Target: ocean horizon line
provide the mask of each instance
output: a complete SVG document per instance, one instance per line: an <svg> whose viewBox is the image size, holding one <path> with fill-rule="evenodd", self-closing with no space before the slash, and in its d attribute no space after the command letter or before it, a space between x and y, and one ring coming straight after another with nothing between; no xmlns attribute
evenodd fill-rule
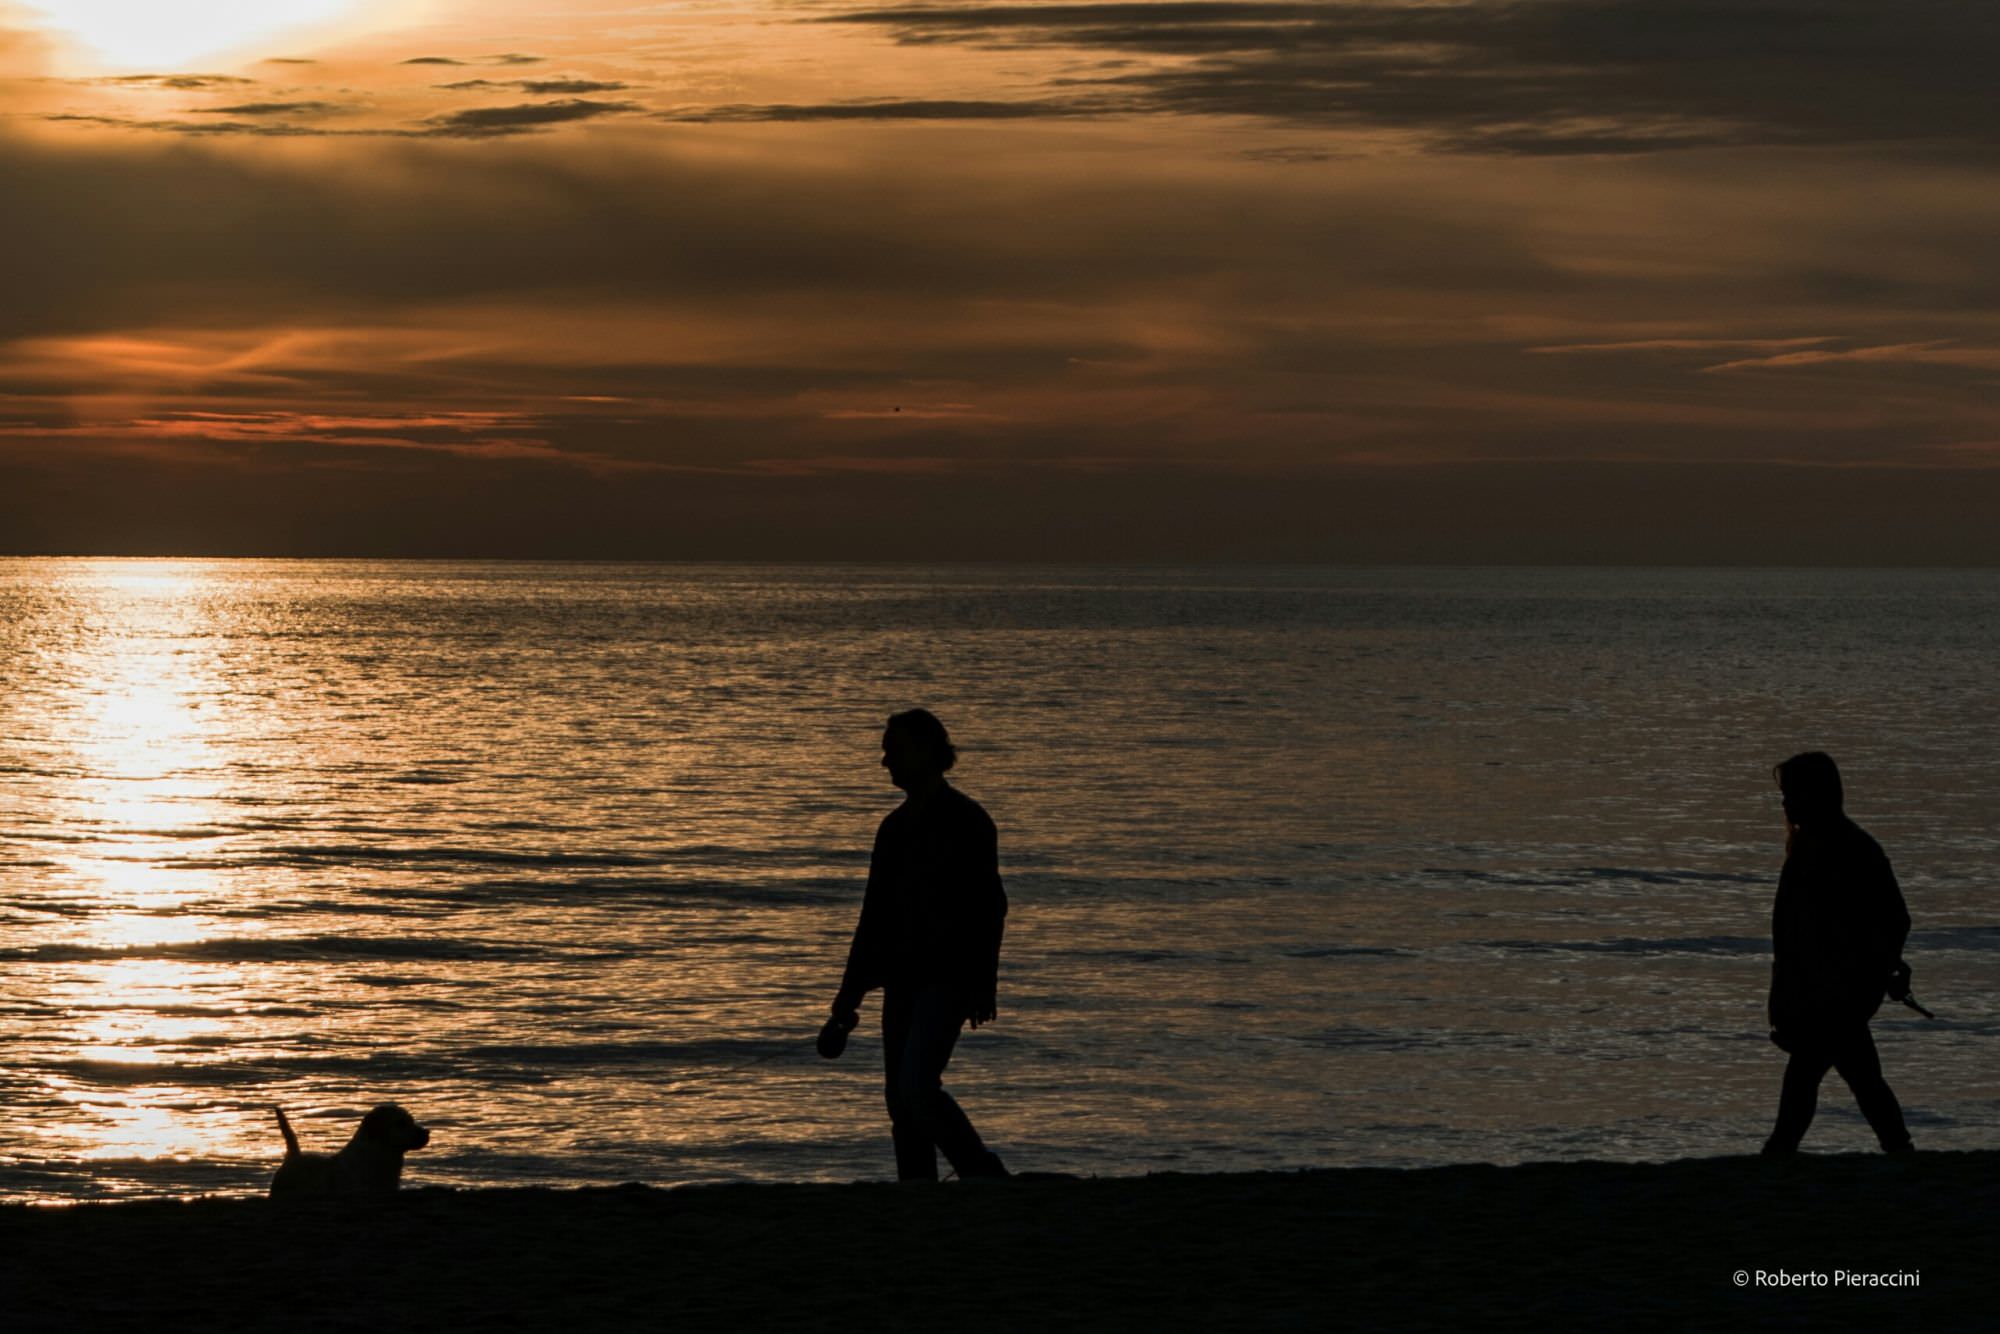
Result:
<svg viewBox="0 0 2000 1334"><path fill-rule="evenodd" d="M1348 560L1245 558L1182 559L1152 558L1079 559L1063 557L957 557L934 559L907 557L770 557L527 554L163 552L0 551L0 562L196 562L225 563L467 565L785 569L968 569L1071 569L1105 571L1255 570L1400 571L1533 571L1725 572L1766 573L1852 572L1960 573L2000 570L2000 562L1832 562L1678 561Z"/></svg>

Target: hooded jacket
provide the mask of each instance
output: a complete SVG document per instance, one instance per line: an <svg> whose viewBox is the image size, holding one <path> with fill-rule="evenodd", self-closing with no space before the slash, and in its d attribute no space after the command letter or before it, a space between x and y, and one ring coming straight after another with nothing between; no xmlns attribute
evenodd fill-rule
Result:
<svg viewBox="0 0 2000 1334"><path fill-rule="evenodd" d="M1844 815L1823 825L1797 830L1782 869L1772 915L1773 965L1769 1020L1781 1036L1792 1038L1837 1033L1867 1022L1880 1006L1890 973L1898 965L1911 922L1906 905L1888 859L1874 839Z"/></svg>

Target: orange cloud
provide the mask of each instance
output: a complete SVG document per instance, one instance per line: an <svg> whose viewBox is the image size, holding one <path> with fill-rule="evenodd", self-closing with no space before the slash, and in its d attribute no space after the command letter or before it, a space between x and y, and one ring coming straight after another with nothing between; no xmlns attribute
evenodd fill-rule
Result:
<svg viewBox="0 0 2000 1334"><path fill-rule="evenodd" d="M1873 346L1845 349L1813 349L1730 361L1705 368L1709 373L1759 369L1780 369L1845 363L1883 365L1888 364L1944 366L1975 370L2000 370L2000 347L1956 346L1939 341Z"/></svg>

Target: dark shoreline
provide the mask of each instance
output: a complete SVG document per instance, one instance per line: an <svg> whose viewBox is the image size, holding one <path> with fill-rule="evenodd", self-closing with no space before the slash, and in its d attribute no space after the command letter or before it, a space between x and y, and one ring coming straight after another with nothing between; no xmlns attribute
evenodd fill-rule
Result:
<svg viewBox="0 0 2000 1334"><path fill-rule="evenodd" d="M1574 1163L947 1184L765 1185L406 1191L389 1200L280 1206L258 1198L0 1208L0 1252L9 1330L430 1330L821 1329L825 1330L1723 1328L1767 1323L1915 1331L1992 1328L1999 1291L1989 1254L2000 1209L2000 1151L1885 1157L1722 1158L1655 1164ZM1737 1287L1736 1270L1829 1274L1827 1287ZM1870 1289L1832 1285L1835 1270L1916 1275L1916 1286Z"/></svg>

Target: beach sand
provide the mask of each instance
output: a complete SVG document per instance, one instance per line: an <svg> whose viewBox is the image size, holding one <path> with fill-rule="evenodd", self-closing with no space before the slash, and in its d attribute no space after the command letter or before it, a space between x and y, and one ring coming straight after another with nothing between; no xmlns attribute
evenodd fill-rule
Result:
<svg viewBox="0 0 2000 1334"><path fill-rule="evenodd" d="M1726 1329L1767 1323L1915 1331L1991 1328L2000 1318L1991 1252L2000 1211L2000 1152L1879 1157L1723 1158L1652 1165L1587 1163L964 1183L455 1190L414 1188L378 1201L278 1205L258 1198L0 1209L1 1328L11 1331L220 1330L989 1330L1643 1328ZM1826 1274L1828 1287L1737 1287L1736 1270ZM1917 1274L1917 1287L1862 1289L1834 1285L1836 1270Z"/></svg>

